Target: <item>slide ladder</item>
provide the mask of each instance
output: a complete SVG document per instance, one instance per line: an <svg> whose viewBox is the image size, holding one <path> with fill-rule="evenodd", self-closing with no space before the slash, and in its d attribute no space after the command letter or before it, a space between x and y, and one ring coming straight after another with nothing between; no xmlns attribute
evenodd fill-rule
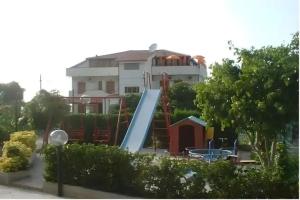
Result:
<svg viewBox="0 0 300 200"><path fill-rule="evenodd" d="M146 138L154 113L156 107L161 93L159 89L145 89L139 102L132 119L128 129L122 143L120 147L133 153L138 151L142 148Z"/></svg>

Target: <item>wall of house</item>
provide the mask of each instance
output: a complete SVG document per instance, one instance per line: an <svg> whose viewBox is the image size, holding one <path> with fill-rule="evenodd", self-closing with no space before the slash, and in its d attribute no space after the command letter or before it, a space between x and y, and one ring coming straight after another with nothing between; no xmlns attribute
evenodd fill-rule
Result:
<svg viewBox="0 0 300 200"><path fill-rule="evenodd" d="M125 95L125 87L139 87L139 92L142 92L144 88L144 72L151 72L151 64L149 60L145 62L121 62L119 64L119 83L120 91L119 89L120 95ZM139 63L139 69L132 70L124 69L124 67L125 63ZM150 77L151 79L151 74Z"/></svg>
<svg viewBox="0 0 300 200"><path fill-rule="evenodd" d="M73 77L72 80L72 87L74 91L74 96L78 96L78 82L85 82L86 84L86 91L91 90L98 90L98 82L101 81L102 81L102 91L106 92L106 85L107 81L114 81L115 83L115 93L118 93L119 89L118 86L119 84L118 77L114 76L108 77L104 77L100 76L98 77Z"/></svg>

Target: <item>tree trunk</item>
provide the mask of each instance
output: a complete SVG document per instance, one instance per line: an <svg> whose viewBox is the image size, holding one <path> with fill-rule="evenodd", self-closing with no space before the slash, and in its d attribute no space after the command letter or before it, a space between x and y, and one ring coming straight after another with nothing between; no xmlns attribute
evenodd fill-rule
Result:
<svg viewBox="0 0 300 200"><path fill-rule="evenodd" d="M47 125L44 133L43 140L43 146L48 144L48 140L49 134L51 128L52 122L52 117L51 115L48 119Z"/></svg>

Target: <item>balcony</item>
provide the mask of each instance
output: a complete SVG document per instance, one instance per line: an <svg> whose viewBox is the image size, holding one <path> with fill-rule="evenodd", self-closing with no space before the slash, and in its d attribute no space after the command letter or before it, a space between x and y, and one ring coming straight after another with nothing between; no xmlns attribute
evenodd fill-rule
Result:
<svg viewBox="0 0 300 200"><path fill-rule="evenodd" d="M161 75L161 73L165 72L169 75L193 75L203 73L203 66L200 66L200 69L199 66L153 66L152 69L152 75Z"/></svg>
<svg viewBox="0 0 300 200"><path fill-rule="evenodd" d="M73 68L67 68L66 71L66 75L68 76L75 77L90 76L88 77L95 76L118 76L118 68L116 67L97 67L93 68L89 67L75 67Z"/></svg>

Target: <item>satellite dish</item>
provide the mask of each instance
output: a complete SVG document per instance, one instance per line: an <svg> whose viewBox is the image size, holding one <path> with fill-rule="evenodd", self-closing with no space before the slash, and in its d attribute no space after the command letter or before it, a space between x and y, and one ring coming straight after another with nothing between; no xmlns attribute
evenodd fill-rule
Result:
<svg viewBox="0 0 300 200"><path fill-rule="evenodd" d="M150 45L149 50L150 52L154 52L157 48L157 44L156 43L152 43L154 44Z"/></svg>

